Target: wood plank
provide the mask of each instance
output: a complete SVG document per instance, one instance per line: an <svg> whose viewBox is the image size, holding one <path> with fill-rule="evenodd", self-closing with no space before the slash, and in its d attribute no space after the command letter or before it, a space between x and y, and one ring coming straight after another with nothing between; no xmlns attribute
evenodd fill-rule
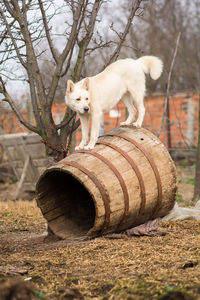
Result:
<svg viewBox="0 0 200 300"><path fill-rule="evenodd" d="M35 134L19 133L21 134L5 134L0 136L0 142L5 150L7 156L10 164L12 166L16 176L19 180L22 174L22 170L26 160L27 154L30 156L29 163L27 167L27 171L23 183L29 182L25 187L30 186L31 180L33 183L31 189L35 186L40 174L46 167L46 157L45 146L41 143L41 139L39 135Z"/></svg>
<svg viewBox="0 0 200 300"><path fill-rule="evenodd" d="M28 154L27 157L26 157L24 166L20 180L18 183L16 191L14 195L14 199L17 199L20 191L22 187L26 174L28 167L30 159L30 157Z"/></svg>

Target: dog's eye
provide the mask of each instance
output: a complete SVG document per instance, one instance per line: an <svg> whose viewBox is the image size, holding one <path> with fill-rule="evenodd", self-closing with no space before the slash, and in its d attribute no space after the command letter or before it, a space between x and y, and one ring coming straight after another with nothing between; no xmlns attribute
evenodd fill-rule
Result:
<svg viewBox="0 0 200 300"><path fill-rule="evenodd" d="M86 97L86 100L88 100L88 97Z"/></svg>
<svg viewBox="0 0 200 300"><path fill-rule="evenodd" d="M75 100L79 101L81 100L81 99L80 97Z"/></svg>

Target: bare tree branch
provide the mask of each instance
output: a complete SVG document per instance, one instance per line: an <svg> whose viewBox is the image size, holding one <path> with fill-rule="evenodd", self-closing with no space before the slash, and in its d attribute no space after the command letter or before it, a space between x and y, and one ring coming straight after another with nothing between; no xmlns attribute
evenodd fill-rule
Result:
<svg viewBox="0 0 200 300"><path fill-rule="evenodd" d="M3 1L7 9L10 14L11 16L13 11L12 8L10 6L9 2L6 0Z"/></svg>
<svg viewBox="0 0 200 300"><path fill-rule="evenodd" d="M104 68L111 63L115 61L118 57L122 46L125 40L128 33L134 17L136 13L136 12L140 6L140 5L143 0L136 0L134 1L132 0L132 5L129 17L128 16L128 21L121 36L120 40L116 48L113 53L110 57L108 61L104 67Z"/></svg>
<svg viewBox="0 0 200 300"><path fill-rule="evenodd" d="M0 46L2 44L6 37L7 38L8 37L7 34L8 33L7 28L0 36L1 40L0 38ZM8 23L9 27L12 27L14 25L15 21L14 19L11 23Z"/></svg>
<svg viewBox="0 0 200 300"><path fill-rule="evenodd" d="M65 76L68 71L70 66L71 60L73 54L74 48L76 41L78 41L78 34L77 35L74 39L70 52L68 59L68 63L67 64L64 71L63 72L60 76L62 77ZM81 14L77 30L77 33L79 33L80 30L83 22L84 20L86 8L88 4L88 1L90 0L85 0L85 3L83 5ZM75 12L74 1L72 1L72 5L71 5L72 7L73 15L75 15Z"/></svg>
<svg viewBox="0 0 200 300"><path fill-rule="evenodd" d="M71 30L69 38L63 51L61 55L59 56L57 65L53 76L48 95L48 103L51 105L53 101L58 83L59 79L60 79L62 70L63 64L67 57L70 52L74 46L78 34L77 29L78 26L81 13L84 2L84 0L80 0L79 4L74 14L74 21Z"/></svg>
<svg viewBox="0 0 200 300"><path fill-rule="evenodd" d="M38 0L42 16L44 26L46 34L46 35L50 49L53 57L56 63L58 63L58 59L52 42L50 34L50 29L49 29L47 21L45 12L42 1L40 0Z"/></svg>
<svg viewBox="0 0 200 300"><path fill-rule="evenodd" d="M27 65L28 69L27 71L34 79L39 97L39 101L44 105L46 104L46 98L44 86L42 78L40 73L38 64L33 45L29 31L28 26L26 11L25 9L23 16L20 10L19 4L17 1L11 0L11 2L14 7L14 8L11 13L13 18L18 21L18 22L20 26L21 32L25 41L27 58Z"/></svg>
<svg viewBox="0 0 200 300"><path fill-rule="evenodd" d="M15 104L10 96L7 91L5 87L5 83L4 83L2 78L0 75L0 80L1 84L0 89L0 93L2 93L3 94L5 98L4 97L3 101L8 102L14 112L21 123L30 130L34 132L39 133L39 129L36 127L27 122L22 116L18 110Z"/></svg>
<svg viewBox="0 0 200 300"><path fill-rule="evenodd" d="M78 58L74 69L73 80L75 81L79 80L81 73L82 67L84 63L84 59L86 51L87 51L87 47L92 37L94 29L95 23L96 18L101 4L101 0L95 0L91 13L90 17L89 24L86 29L86 34L79 44L79 49Z"/></svg>
<svg viewBox="0 0 200 300"><path fill-rule="evenodd" d="M75 115L77 113L74 112L70 117L65 119L59 124L55 125L56 129L60 129L66 127L71 121Z"/></svg>
<svg viewBox="0 0 200 300"><path fill-rule="evenodd" d="M176 42L175 48L172 60L170 67L169 73L168 75L167 84L165 100L163 116L162 117L161 126L157 134L158 138L160 135L164 125L165 117L167 110L167 108L169 100L169 93L171 81L172 70L173 70L174 65L177 53L180 39L181 35L181 32L179 32Z"/></svg>
<svg viewBox="0 0 200 300"><path fill-rule="evenodd" d="M22 58L21 53L20 55L19 49L13 36L11 31L9 23L8 23L5 15L2 8L0 6L0 13L3 19L6 26L7 32L8 32L11 39L17 55L20 62L25 69L27 68L27 66L23 59ZM12 25L12 22L11 23Z"/></svg>

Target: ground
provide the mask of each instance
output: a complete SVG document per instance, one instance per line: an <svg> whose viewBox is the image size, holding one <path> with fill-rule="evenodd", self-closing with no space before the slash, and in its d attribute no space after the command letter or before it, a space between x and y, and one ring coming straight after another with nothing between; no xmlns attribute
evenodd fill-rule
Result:
<svg viewBox="0 0 200 300"><path fill-rule="evenodd" d="M110 239L102 237L88 241L72 243L46 238L46 225L44 219L36 205L35 201L20 200L16 201L11 200L16 184L0 184L0 296L0 300L17 299L100 299L104 300L109 299L200 299L200 222L193 220L176 221L162 223L161 227L168 232L165 236L159 236L127 237ZM194 166L178 166L179 187L177 200L180 205L193 206L192 197L194 182ZM23 295L13 298L6 296L7 291L12 287L12 291L18 286Z"/></svg>

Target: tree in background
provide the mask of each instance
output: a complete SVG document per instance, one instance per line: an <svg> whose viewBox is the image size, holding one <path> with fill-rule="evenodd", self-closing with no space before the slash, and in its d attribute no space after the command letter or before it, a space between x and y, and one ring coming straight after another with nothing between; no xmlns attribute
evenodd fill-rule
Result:
<svg viewBox="0 0 200 300"><path fill-rule="evenodd" d="M60 84L65 75L70 76L76 83L81 77L85 65L86 56L92 53L98 49L110 48L110 52L104 65L105 66L118 58L120 51L128 33L135 15L140 11L143 0L137 0L129 1L129 9L128 16L121 31L118 35L118 40L105 39L98 29L100 22L101 9L109 7L111 1L103 0L59 0L61 1L45 0L0 0L0 25L2 29L0 37L1 62L0 93L4 96L3 100L9 104L21 123L30 130L40 135L46 146L48 156L52 157L56 160L59 160L67 154L66 144L69 144L72 133L79 125L79 120L75 119L75 113L67 108L63 119L60 124L55 124L52 115L51 108ZM8 72L9 63L14 60L23 68L23 73L21 79L28 83L30 91L31 103L35 120L35 124L26 121L18 109L12 96L7 87L7 82L14 79L18 76L13 70L12 66ZM52 73L48 75L48 81L41 72L42 66L42 62L46 53L49 57L49 60L52 67ZM65 13L65 19L62 25L62 34L56 35L54 26L56 17L59 17ZM104 23L106 18L105 12L103 17ZM108 9L112 9L112 5Z"/></svg>
<svg viewBox="0 0 200 300"><path fill-rule="evenodd" d="M199 73L200 67L200 45L199 41L200 31L200 0L195 0L194 3L194 9L193 16L195 24L195 30L190 29L190 34L193 40L193 44L188 45L193 54L193 57L192 64L188 71L190 72L191 79L193 83L193 86L196 91L198 95L199 100L198 103L198 139L197 144L196 159L195 178L194 197L193 197L195 202L196 201L200 200L200 71ZM190 66L190 62L188 57L188 63Z"/></svg>
<svg viewBox="0 0 200 300"><path fill-rule="evenodd" d="M194 77L196 79L199 68L199 62L195 53L197 53L196 48L200 47L199 40L199 14L200 0L188 1L190 0L166 0L153 0L146 3L145 11L141 16L139 20L136 17L137 22L131 28L124 47L120 53L120 57L130 57L137 58L143 55L155 55L160 57L164 63L164 71L162 76L158 81L147 83L148 92L152 92L156 90L165 91L166 89L166 84L171 62L174 52L175 45L178 34L181 32L181 37L173 73L172 78L171 92L175 91L194 90ZM123 15L127 18L128 14L127 6L129 2L128 0L120 1L120 9L124 11ZM124 19L119 17L118 22L124 27Z"/></svg>
<svg viewBox="0 0 200 300"><path fill-rule="evenodd" d="M199 41L200 31L200 0L196 0L192 2L187 0L183 1L177 1L169 0L167 1L153 0L154 5L149 5L146 10L143 27L141 22L140 27L145 31L142 39L137 35L138 31L136 31L135 41L138 41L137 46L142 48L145 53L153 53L159 56L163 59L165 67L164 74L159 82L161 91L166 91L165 87L170 66L170 61L172 58L174 49L175 41L180 31L181 36L176 59L172 76L170 94L179 91L190 90L199 95L198 126L198 138L196 156L195 186L193 199L196 201L200 199L200 75L199 71L200 67L200 45ZM156 86L152 86L148 86L149 90L153 87L154 90Z"/></svg>

